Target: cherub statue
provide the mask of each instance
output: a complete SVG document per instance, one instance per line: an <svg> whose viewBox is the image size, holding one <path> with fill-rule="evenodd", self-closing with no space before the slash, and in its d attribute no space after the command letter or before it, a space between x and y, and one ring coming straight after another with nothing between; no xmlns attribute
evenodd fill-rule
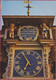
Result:
<svg viewBox="0 0 56 80"><path fill-rule="evenodd" d="M9 34L9 36L10 38L14 38L14 31L16 27L15 26L12 22L10 25Z"/></svg>
<svg viewBox="0 0 56 80"><path fill-rule="evenodd" d="M42 37L44 38L48 38L48 33L49 27L44 23L41 25L40 26L42 29Z"/></svg>

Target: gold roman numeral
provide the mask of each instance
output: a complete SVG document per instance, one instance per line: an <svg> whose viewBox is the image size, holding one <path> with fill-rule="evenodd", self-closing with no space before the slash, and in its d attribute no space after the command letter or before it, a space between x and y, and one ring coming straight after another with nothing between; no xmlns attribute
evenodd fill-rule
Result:
<svg viewBox="0 0 56 80"><path fill-rule="evenodd" d="M17 58L21 59L21 57L17 56Z"/></svg>
<svg viewBox="0 0 56 80"><path fill-rule="evenodd" d="M34 74L37 72L33 71Z"/></svg>
<svg viewBox="0 0 56 80"><path fill-rule="evenodd" d="M19 61L15 61L15 64L19 64Z"/></svg>
<svg viewBox="0 0 56 80"><path fill-rule="evenodd" d="M39 70L40 68L40 66L37 66L36 69Z"/></svg>
<svg viewBox="0 0 56 80"><path fill-rule="evenodd" d="M25 73L27 74L25 75L30 76L30 73L28 72Z"/></svg>
<svg viewBox="0 0 56 80"><path fill-rule="evenodd" d="M30 51L27 51L27 54L30 54Z"/></svg>
<svg viewBox="0 0 56 80"><path fill-rule="evenodd" d="M41 64L41 61L38 61L38 64Z"/></svg>
<svg viewBox="0 0 56 80"><path fill-rule="evenodd" d="M16 70L20 70L20 66L19 65L15 67Z"/></svg>
<svg viewBox="0 0 56 80"><path fill-rule="evenodd" d="M24 72L23 69L22 71L21 69L20 74L22 74L23 76Z"/></svg>

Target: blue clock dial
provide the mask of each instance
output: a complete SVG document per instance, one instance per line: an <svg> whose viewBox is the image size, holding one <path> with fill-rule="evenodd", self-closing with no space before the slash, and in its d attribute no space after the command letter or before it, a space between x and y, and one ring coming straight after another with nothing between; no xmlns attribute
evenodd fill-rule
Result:
<svg viewBox="0 0 56 80"><path fill-rule="evenodd" d="M17 73L22 76L30 76L30 77L35 75L39 73L41 71L42 67L42 59L40 55L35 51L31 51L29 50L27 51L26 50L19 52L16 56L14 62L14 68Z"/></svg>

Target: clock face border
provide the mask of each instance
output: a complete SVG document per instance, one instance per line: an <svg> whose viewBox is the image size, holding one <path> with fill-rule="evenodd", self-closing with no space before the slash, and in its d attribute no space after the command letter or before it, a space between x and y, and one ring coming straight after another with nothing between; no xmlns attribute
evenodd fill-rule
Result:
<svg viewBox="0 0 56 80"><path fill-rule="evenodd" d="M38 74L42 70L42 67L43 65L42 65L42 54L41 54L41 57L40 54L37 52L37 50L35 50L33 51L33 50L22 50L20 51L20 50L16 50L15 53L17 52L17 55L15 54L15 58L14 58L14 68L15 70L20 75L25 77L32 77L39 74ZM21 60L21 63L22 64L21 67L24 65L25 66L26 64L25 65L23 64L24 62L22 63L22 60L21 57L23 58L23 61L25 61L26 62L25 58L23 56L21 53L25 53L26 56L28 56L28 58L26 57L28 59L30 56L32 57L30 58L29 63L31 61L31 64L33 64L34 63L35 66L36 67L34 70L33 66L30 67L31 69L28 72L27 69L25 70L22 69L22 68L20 68L20 65L15 62L16 60L20 63L20 60ZM20 72L16 69L16 67L19 67L21 70L20 70ZM40 64L35 64L38 63L39 61L37 61L39 58L41 62ZM31 52L30 55L29 54L27 54L27 52ZM30 74L27 76L26 73ZM38 70L38 68L41 68ZM35 72L37 70L38 72ZM21 57L19 57L21 55ZM33 68L33 70L31 70ZM35 58L38 58L38 59ZM18 52L19 51L19 53ZM36 54L34 55L34 54ZM37 57L37 56L39 56ZM33 60L33 59L35 59ZM34 61L34 60L36 60ZM37 67L39 67L37 68ZM42 51L41 51L42 52ZM32 59L31 58L32 58ZM17 60L18 59L18 60ZM19 61L18 60L19 60ZM33 61L32 60L33 60ZM35 61L36 61L36 62ZM24 68L24 67L23 67ZM37 69L36 68L37 68ZM22 72L21 71L22 71ZM34 72L33 71L34 71ZM20 72L21 72L21 73ZM23 74L22 73L23 73ZM25 74L24 73L25 73ZM31 75L30 75L31 74Z"/></svg>
<svg viewBox="0 0 56 80"><path fill-rule="evenodd" d="M14 61L15 50L29 50L31 51L34 50L32 51L37 50L42 50L42 68L45 68L43 66L43 52L42 48L40 48L36 47L38 48L34 47L31 48L27 47L26 48L22 47L23 48L14 47L13 50L13 59L12 63L13 63L12 65L11 74L12 79L17 78L15 79L21 78L19 79L24 78L28 79L29 77L20 76L22 77L18 76L20 77L14 77L13 74L14 65ZM34 77L36 76L32 77L34 76L30 77L30 79L36 78L40 78L38 77ZM44 78L44 69L43 70L43 77L39 77L41 78Z"/></svg>

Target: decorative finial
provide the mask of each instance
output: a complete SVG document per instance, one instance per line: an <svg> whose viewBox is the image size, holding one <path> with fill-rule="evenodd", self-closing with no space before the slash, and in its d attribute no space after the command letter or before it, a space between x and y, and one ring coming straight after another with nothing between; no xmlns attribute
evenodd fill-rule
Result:
<svg viewBox="0 0 56 80"><path fill-rule="evenodd" d="M28 4L29 5L24 7L28 8L27 13L29 17L30 12L30 8L34 8L30 6L29 3L32 3L31 1L29 2L29 0L28 1L24 1L24 3L28 3Z"/></svg>

